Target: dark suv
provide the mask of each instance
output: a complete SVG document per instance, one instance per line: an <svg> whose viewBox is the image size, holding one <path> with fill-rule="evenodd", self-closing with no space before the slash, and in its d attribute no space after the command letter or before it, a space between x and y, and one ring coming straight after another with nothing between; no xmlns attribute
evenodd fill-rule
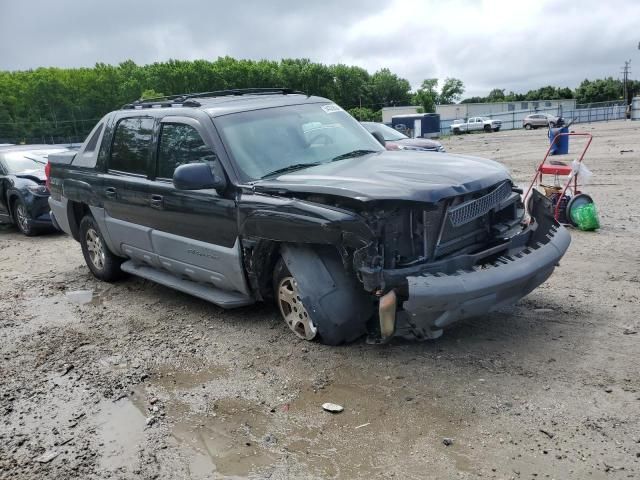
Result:
<svg viewBox="0 0 640 480"><path fill-rule="evenodd" d="M338 344L368 333L372 339L385 340L397 335L434 339L455 320L485 313L518 300L548 278L570 243L568 232L554 220L547 198L535 192L528 202L530 215L525 215L521 197L503 166L488 160L457 155L387 151L357 121L330 100L281 89L254 89L193 94L133 103L103 117L77 154L50 156L50 205L62 229L80 242L88 267L99 278L111 282L125 272L147 278L228 308L274 298L285 322L298 337Z"/></svg>

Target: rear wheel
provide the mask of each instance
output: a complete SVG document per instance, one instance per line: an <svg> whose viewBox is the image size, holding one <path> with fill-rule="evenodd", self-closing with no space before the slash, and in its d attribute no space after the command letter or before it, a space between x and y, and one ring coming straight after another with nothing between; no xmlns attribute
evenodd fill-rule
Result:
<svg viewBox="0 0 640 480"><path fill-rule="evenodd" d="M20 232L27 236L33 236L37 233L31 224L31 219L24 203L21 199L17 199L14 204L13 214L15 223Z"/></svg>
<svg viewBox="0 0 640 480"><path fill-rule="evenodd" d="M293 333L300 338L306 340L313 340L318 338L318 329L311 316L302 302L300 293L298 287L297 281L289 271L284 261L280 258L274 270L273 282L275 290L275 298L282 318Z"/></svg>
<svg viewBox="0 0 640 480"><path fill-rule="evenodd" d="M111 282L121 278L124 274L120 268L124 259L113 254L108 248L94 218L87 214L81 221L79 227L80 241L83 254L88 267L94 275L101 280Z"/></svg>

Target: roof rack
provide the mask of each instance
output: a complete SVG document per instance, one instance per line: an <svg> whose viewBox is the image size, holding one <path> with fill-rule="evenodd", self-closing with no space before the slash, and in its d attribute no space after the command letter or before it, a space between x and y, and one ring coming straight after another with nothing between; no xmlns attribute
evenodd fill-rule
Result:
<svg viewBox="0 0 640 480"><path fill-rule="evenodd" d="M303 92L287 88L248 88L244 89L233 89L194 93L189 93L165 96L161 96L148 99L140 99L122 106L122 109L156 108L177 106L192 107L197 107L201 106L200 102L192 99L199 98L251 95L265 95L278 93L283 95L294 94L306 94Z"/></svg>

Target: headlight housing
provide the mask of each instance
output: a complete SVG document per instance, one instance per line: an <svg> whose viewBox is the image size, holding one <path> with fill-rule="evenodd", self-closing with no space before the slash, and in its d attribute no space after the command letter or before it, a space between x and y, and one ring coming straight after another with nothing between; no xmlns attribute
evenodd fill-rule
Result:
<svg viewBox="0 0 640 480"><path fill-rule="evenodd" d="M47 195L50 193L49 192L45 185L33 184L35 185L31 185L27 186L27 188L32 194L37 195Z"/></svg>

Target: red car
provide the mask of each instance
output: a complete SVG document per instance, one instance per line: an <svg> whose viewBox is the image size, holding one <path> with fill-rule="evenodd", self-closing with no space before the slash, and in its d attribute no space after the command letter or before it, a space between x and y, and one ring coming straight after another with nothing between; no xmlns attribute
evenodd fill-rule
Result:
<svg viewBox="0 0 640 480"><path fill-rule="evenodd" d="M394 129L381 123L371 122L360 122L370 133L378 132L385 139L385 146L387 150L403 150L424 151L445 152L444 147L438 142L430 139L420 138L410 138Z"/></svg>

